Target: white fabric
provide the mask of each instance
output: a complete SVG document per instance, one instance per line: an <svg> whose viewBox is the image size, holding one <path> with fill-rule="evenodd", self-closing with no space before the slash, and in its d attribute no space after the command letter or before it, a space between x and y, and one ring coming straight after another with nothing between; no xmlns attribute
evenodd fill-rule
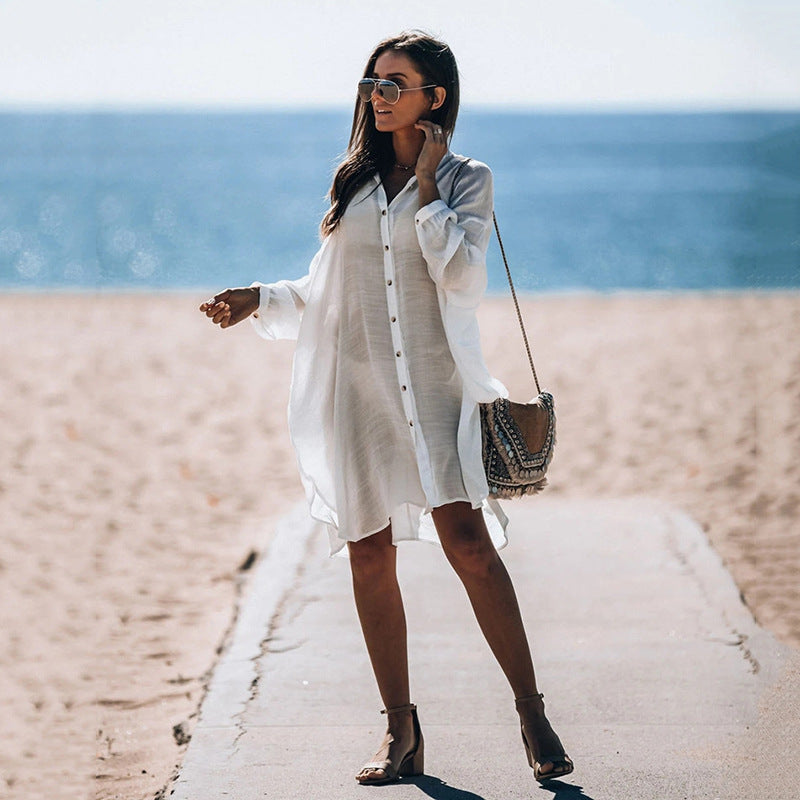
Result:
<svg viewBox="0 0 800 800"><path fill-rule="evenodd" d="M475 311L487 285L485 257L492 226L492 177L488 166L471 159L461 170L454 190L453 179L463 158L447 152L436 173L441 198L420 209L415 176L389 204L377 174L355 195L337 229L324 240L303 279L259 285L261 307L251 320L258 333L268 339L297 339L289 407L289 426L312 516L328 525L331 554L346 553L345 542L358 540L392 524L393 543L414 538L439 543L429 512L432 508L461 499L481 508L495 547L505 546L507 519L495 500L487 500L488 489L482 463L478 404L508 395L504 386L490 375L483 360Z"/></svg>

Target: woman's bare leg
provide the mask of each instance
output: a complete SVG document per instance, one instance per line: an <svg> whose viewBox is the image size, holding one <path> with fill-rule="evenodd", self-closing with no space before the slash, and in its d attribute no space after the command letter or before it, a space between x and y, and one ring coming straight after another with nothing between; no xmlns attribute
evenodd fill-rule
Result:
<svg viewBox="0 0 800 800"><path fill-rule="evenodd" d="M480 509L472 509L469 503L457 502L433 509L433 519L446 556L464 585L479 625L489 645L511 686L516 699L538 693L532 658L513 584L490 538ZM521 718L537 741L531 743L538 752L553 755L563 753L561 744L546 718L542 701L527 701L520 710ZM548 764L542 764L544 774L552 768Z"/></svg>
<svg viewBox="0 0 800 800"><path fill-rule="evenodd" d="M348 543L355 602L365 642L381 697L386 708L409 704L409 685L406 622L403 604L396 573L396 548L392 543L390 526L383 530L357 542ZM415 744L411 712L387 715L387 734L372 761L389 759L396 767ZM383 777L383 770L367 775L363 769L358 776L378 778Z"/></svg>
<svg viewBox="0 0 800 800"><path fill-rule="evenodd" d="M538 692L531 654L514 588L504 565L491 541L480 510L472 509L469 503L457 502L433 510L433 518L446 556L464 585L479 625L491 649L507 678L516 697L527 696Z"/></svg>

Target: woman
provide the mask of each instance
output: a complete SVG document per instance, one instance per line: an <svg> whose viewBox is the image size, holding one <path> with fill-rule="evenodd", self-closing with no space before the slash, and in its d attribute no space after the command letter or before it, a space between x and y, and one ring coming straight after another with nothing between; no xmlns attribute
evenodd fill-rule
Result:
<svg viewBox="0 0 800 800"><path fill-rule="evenodd" d="M475 310L486 286L485 256L492 225L492 177L487 165L452 154L448 148L459 106L459 85L456 62L448 46L422 33L408 32L381 42L371 54L360 83L348 151L333 180L330 209L321 223L323 242L304 279L223 291L199 308L223 329L252 315L254 326L266 338L297 338L288 421L312 515L328 524L332 556L347 546L358 614L387 718L387 732L374 758L355 775L361 784L384 783L423 771L423 739L414 705L410 703L405 616L396 574L396 542L422 538L440 544L465 587L480 626L515 695L524 746L537 781L569 774L574 767L546 718L515 593L497 549L505 544L506 517L489 495L481 459L478 405L506 395L505 387L490 376L481 356Z"/></svg>

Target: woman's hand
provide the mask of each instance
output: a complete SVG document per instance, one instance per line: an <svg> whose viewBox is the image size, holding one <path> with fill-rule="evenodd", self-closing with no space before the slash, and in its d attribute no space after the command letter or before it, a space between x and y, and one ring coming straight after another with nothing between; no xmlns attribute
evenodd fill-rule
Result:
<svg viewBox="0 0 800 800"><path fill-rule="evenodd" d="M416 129L421 130L426 137L416 163L415 173L419 181L427 178L435 180L436 169L447 151L447 143L445 135L440 125L427 120L419 120L415 125Z"/></svg>
<svg viewBox="0 0 800 800"><path fill-rule="evenodd" d="M256 312L259 306L260 296L260 287L249 287L247 288L227 289L200 305L198 309L214 322L224 328L234 325Z"/></svg>

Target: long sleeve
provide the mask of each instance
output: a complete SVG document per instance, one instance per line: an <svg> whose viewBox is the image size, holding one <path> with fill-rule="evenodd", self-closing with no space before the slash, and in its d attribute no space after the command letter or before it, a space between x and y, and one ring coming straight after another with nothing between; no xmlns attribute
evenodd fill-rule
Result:
<svg viewBox="0 0 800 800"><path fill-rule="evenodd" d="M431 277L440 289L448 293L449 301L464 307L474 307L480 300L487 286L486 253L491 233L493 201L493 183L491 170L482 162L471 161L462 169L447 201L439 199L421 208L414 217L418 240Z"/></svg>
<svg viewBox="0 0 800 800"><path fill-rule="evenodd" d="M312 260L308 273L298 280L283 280L268 284L255 281L251 286L260 288L258 312L250 317L253 327L260 336L268 340L285 339L296 340L298 335L303 312L308 299L313 277L326 249L327 238Z"/></svg>

